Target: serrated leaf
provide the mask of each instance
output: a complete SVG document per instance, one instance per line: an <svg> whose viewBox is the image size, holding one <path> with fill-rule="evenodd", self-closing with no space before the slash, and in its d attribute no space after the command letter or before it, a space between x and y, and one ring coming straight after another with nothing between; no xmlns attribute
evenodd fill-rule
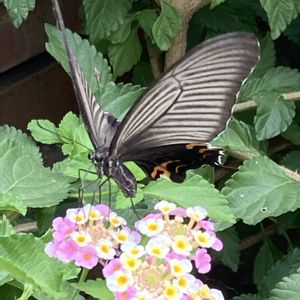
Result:
<svg viewBox="0 0 300 300"><path fill-rule="evenodd" d="M229 123L224 132L217 136L210 144L215 147L219 147L225 149L229 151L247 153L252 156L255 156L263 153L262 148L264 148L262 143L258 142L255 136L255 132L253 127L235 119L232 119Z"/></svg>
<svg viewBox="0 0 300 300"><path fill-rule="evenodd" d="M79 290L90 295L94 298L101 300L113 300L114 296L111 291L107 288L105 281L106 280L98 279L95 280L87 280L86 282L76 283L71 284Z"/></svg>
<svg viewBox="0 0 300 300"><path fill-rule="evenodd" d="M225 2L227 0L212 0L210 5L210 9L212 9L221 4Z"/></svg>
<svg viewBox="0 0 300 300"><path fill-rule="evenodd" d="M293 151L289 153L282 159L282 165L283 165L289 169L290 169L299 173L300 169L300 151Z"/></svg>
<svg viewBox="0 0 300 300"><path fill-rule="evenodd" d="M161 12L159 16L153 25L152 30L153 39L161 51L165 51L169 49L173 40L176 36L177 32L181 26L182 22L182 17L178 10L173 6L172 6L170 2L166 0L161 0Z"/></svg>
<svg viewBox="0 0 300 300"><path fill-rule="evenodd" d="M35 151L33 151L31 146L13 145L9 140L5 140L0 143L0 167L2 174L2 179L0 182L0 193L2 194L11 195L5 197L14 197L22 200L27 207L46 207L56 205L67 196L68 188L68 184L65 177L59 174L52 173L50 169L43 167L37 147Z"/></svg>
<svg viewBox="0 0 300 300"><path fill-rule="evenodd" d="M35 140L44 144L51 144L60 143L63 141L62 140L59 136L58 130L55 125L55 124L51 122L48 120L32 120L28 123L27 127L27 131L28 129L31 133L31 134Z"/></svg>
<svg viewBox="0 0 300 300"><path fill-rule="evenodd" d="M283 1L279 0L260 0L260 2L267 14L271 31L271 35L273 39L278 38L281 34L291 22L292 20L296 18L300 10L300 2L297 0L287 0Z"/></svg>
<svg viewBox="0 0 300 300"><path fill-rule="evenodd" d="M113 68L114 76L115 77L122 75L126 72L130 70L139 60L142 52L142 48L137 35L137 28L133 28L128 38L122 43L109 46L109 54L110 62Z"/></svg>
<svg viewBox="0 0 300 300"><path fill-rule="evenodd" d="M266 218L273 216L278 216L289 211L293 211L300 207L300 187L299 183L286 175L278 165L266 157L260 156L246 161L225 185L222 192L227 198L232 211L237 218L241 218L244 223L252 225L256 224Z"/></svg>
<svg viewBox="0 0 300 300"><path fill-rule="evenodd" d="M282 136L291 142L296 145L300 145L300 126L298 124L294 123L292 123L285 132L282 133Z"/></svg>
<svg viewBox="0 0 300 300"><path fill-rule="evenodd" d="M151 39L153 42L154 40L152 30L154 24L158 17L156 11L152 9L147 9L140 11L138 15L138 20L141 27L147 34Z"/></svg>
<svg viewBox="0 0 300 300"><path fill-rule="evenodd" d="M95 68L100 72L100 86L103 87L109 82L112 81L111 69L109 67L106 59L104 59L102 54L96 51L96 48L90 44L88 40L81 38L78 34L74 33L67 29L66 31L67 37L68 42L71 48L73 53L77 59L79 65L82 72L92 91L93 92L97 91L100 87L95 74ZM66 52L61 33L56 27L46 24L45 26L45 30L49 39L49 43L46 43L46 48L49 53L59 62L68 73L70 73L69 64L67 57Z"/></svg>
<svg viewBox="0 0 300 300"><path fill-rule="evenodd" d="M111 82L100 92L95 95L101 102L103 109L111 113L120 120L124 117L127 112L132 105L142 94L145 89L137 85L127 84L123 84L121 83L116 85L115 83Z"/></svg>
<svg viewBox="0 0 300 300"><path fill-rule="evenodd" d="M126 16L128 12L131 8L132 0L84 0L83 4L85 12L86 22L86 33L90 35L91 40L96 41L110 36L112 32L116 32L124 22Z"/></svg>
<svg viewBox="0 0 300 300"><path fill-rule="evenodd" d="M200 206L204 208L208 211L208 215L218 224L218 229L220 230L225 228L220 224L223 222L231 223L231 224L236 223L229 208L226 198L210 183L198 175L192 174L188 174L187 179L182 183L176 183L166 179L161 178L148 184L144 189L144 194L150 196L155 199L171 201L183 207Z"/></svg>
<svg viewBox="0 0 300 300"><path fill-rule="evenodd" d="M218 237L223 243L223 248L221 252L217 252L215 255L219 258L224 265L228 266L231 270L235 272L237 271L240 259L240 241L236 231L234 227L230 227L224 231L218 232Z"/></svg>
<svg viewBox="0 0 300 300"><path fill-rule="evenodd" d="M7 210L16 212L23 215L23 216L26 214L27 210L27 208L22 199L17 196L13 194L1 193L0 191L0 210Z"/></svg>
<svg viewBox="0 0 300 300"><path fill-rule="evenodd" d="M110 35L109 40L114 44L122 43L126 41L126 40L129 36L131 31L131 24L133 20L132 18L128 18L124 20L123 24L119 27L117 31L114 32Z"/></svg>
<svg viewBox="0 0 300 300"><path fill-rule="evenodd" d="M0 268L8 273L18 281L24 284L29 284L44 291L46 293L54 297L62 299L66 296L60 289L63 280L75 278L78 272L74 265L68 265L46 255L44 250L45 244L40 240L31 235L25 234L18 234L7 237L0 237Z"/></svg>
<svg viewBox="0 0 300 300"><path fill-rule="evenodd" d="M300 84L300 73L296 70L291 69L286 67L276 67L278 68L273 68L269 70L265 73L263 77L249 80L245 84L239 94L239 100L245 101L253 99L255 100L257 95L258 95L262 92L275 92L279 95L283 93L291 92L297 90Z"/></svg>
<svg viewBox="0 0 300 300"><path fill-rule="evenodd" d="M296 248L278 261L276 263L262 279L262 281L258 283L258 288L263 297L269 297L270 291L274 288L277 283L281 281L284 277L291 275L299 270L300 266L300 249Z"/></svg>
<svg viewBox="0 0 300 300"><path fill-rule="evenodd" d="M273 40L271 38L270 34L266 34L266 35L262 40L261 38L260 44L261 50L260 57L259 61L254 70L251 74L250 76L251 78L263 76L268 70L274 67L275 63L276 56L275 53L275 49Z"/></svg>
<svg viewBox="0 0 300 300"><path fill-rule="evenodd" d="M293 101L285 100L275 92L260 92L255 98L257 105L257 113L254 119L255 125L256 135L259 140L265 140L276 136L285 131L291 123L295 115L295 105Z"/></svg>
<svg viewBox="0 0 300 300"><path fill-rule="evenodd" d="M74 129L80 126L81 123L79 117L72 112L68 112L63 118L60 123L59 125L58 132L64 142L68 143L73 140L74 140Z"/></svg>
<svg viewBox="0 0 300 300"><path fill-rule="evenodd" d="M267 299L270 300L280 300L284 299L293 300L297 300L299 299L300 287L300 274L298 271L298 273L290 275L289 277L285 277L281 282L279 282L271 292L271 296Z"/></svg>
<svg viewBox="0 0 300 300"><path fill-rule="evenodd" d="M266 274L271 268L275 262L276 256L277 255L273 254L274 250L274 246L271 242L270 240L264 240L263 243L258 252L254 262L254 272L253 270L254 283L257 285L261 282L263 278Z"/></svg>
<svg viewBox="0 0 300 300"><path fill-rule="evenodd" d="M8 219L7 219L5 215L3 215L0 221L0 236L8 236L15 233L15 231L13 227L10 223ZM1 287L1 283L0 285Z"/></svg>
<svg viewBox="0 0 300 300"><path fill-rule="evenodd" d="M35 6L35 0L3 0L3 4L4 4L7 10L9 15L13 22L14 26L18 28L23 22L23 21L27 19L28 15L29 12L34 10Z"/></svg>

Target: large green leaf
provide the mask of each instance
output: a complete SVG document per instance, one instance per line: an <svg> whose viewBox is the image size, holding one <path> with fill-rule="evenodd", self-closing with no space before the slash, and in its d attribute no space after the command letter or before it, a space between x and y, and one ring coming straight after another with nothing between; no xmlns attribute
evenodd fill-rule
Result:
<svg viewBox="0 0 300 300"><path fill-rule="evenodd" d="M218 232L218 238L222 239L223 244L223 248L221 252L218 252L214 254L220 259L223 264L227 266L235 272L237 271L240 259L240 241L236 231L234 227L230 227L224 231Z"/></svg>
<svg viewBox="0 0 300 300"><path fill-rule="evenodd" d="M299 271L295 274L293 274L287 277L284 277L282 281L278 283L275 287L271 292L271 294L268 300L280 300L284 299L293 300L299 300L300 286L300 273Z"/></svg>
<svg viewBox="0 0 300 300"><path fill-rule="evenodd" d="M274 288L276 284L282 280L285 277L297 272L300 268L300 249L296 248L285 256L274 265L273 266L265 276L258 284L258 288L261 294L265 297L269 297L270 291Z"/></svg>
<svg viewBox="0 0 300 300"><path fill-rule="evenodd" d="M27 138L30 142L23 143L25 137L21 134L16 135L12 134L3 139L0 143L0 167L2 174L2 178L0 182L0 196L4 204L7 199L10 199L10 205L19 208L24 206L20 205L20 199L28 207L44 207L56 205L67 196L68 188L68 184L66 178L60 174L52 173L50 169L43 167L40 155L38 148L34 146L29 138Z"/></svg>
<svg viewBox="0 0 300 300"><path fill-rule="evenodd" d="M4 4L7 10L9 15L12 20L15 27L18 27L24 22L22 21L26 20L30 11L34 10L35 6L35 0L3 0L3 4Z"/></svg>
<svg viewBox="0 0 300 300"><path fill-rule="evenodd" d="M104 59L101 53L97 52L95 47L90 44L88 40L82 38L77 34L68 30L66 30L68 42L73 52L76 57L81 70L82 71L93 93L94 92L99 89L99 83L95 74L95 68L100 72L100 86L103 87L112 80L111 70L108 64L106 59ZM49 41L46 45L47 50L63 67L68 73L70 72L69 63L67 57L66 52L61 33L56 27L46 24L45 28Z"/></svg>
<svg viewBox="0 0 300 300"><path fill-rule="evenodd" d="M223 229L228 226L228 223L235 223L232 213L228 205L226 198L211 184L200 176L190 173L186 180L182 183L176 183L162 178L147 185L144 190L144 194L150 196L155 199L165 200L173 202L183 207L196 206L200 206L204 208L208 211L208 215L218 224L218 229ZM222 222L228 222L225 226Z"/></svg>
<svg viewBox="0 0 300 300"><path fill-rule="evenodd" d="M293 101L285 100L275 92L262 92L256 96L257 108L257 113L254 119L255 124L255 128L257 135L258 140L265 140L276 136L283 132L288 128L292 121L295 115L295 105Z"/></svg>
<svg viewBox="0 0 300 300"><path fill-rule="evenodd" d="M154 40L152 30L154 24L158 17L156 11L151 9L146 9L141 11L140 11L138 15L138 19L139 23L142 28L148 35L152 40L153 42Z"/></svg>
<svg viewBox="0 0 300 300"><path fill-rule="evenodd" d="M165 0L161 0L161 13L155 22L152 28L152 32L153 38L159 48L164 51L168 50L173 40L176 36L176 34L180 27L182 22L181 16L179 12L175 7L171 5L169 1Z"/></svg>
<svg viewBox="0 0 300 300"><path fill-rule="evenodd" d="M16 280L23 284L28 284L43 291L56 299L70 299L61 288L62 283L66 280L74 278L77 276L78 271L73 265L69 265L62 263L55 259L47 256L44 250L45 244L40 240L31 235L21 234L18 234L7 237L0 237L0 269L10 274Z"/></svg>
<svg viewBox="0 0 300 300"><path fill-rule="evenodd" d="M263 299L260 295L256 294L242 294L242 295L235 297L232 298L232 300L265 300L267 299Z"/></svg>
<svg viewBox="0 0 300 300"><path fill-rule="evenodd" d="M127 39L122 43L111 45L109 48L109 54L110 62L113 68L114 76L117 77L123 74L131 69L139 60L142 52L142 48L138 38L137 32L137 28L134 28L131 32Z"/></svg>
<svg viewBox="0 0 300 300"><path fill-rule="evenodd" d="M255 132L253 127L235 119L232 119L229 123L224 132L223 132L212 141L211 145L215 147L219 147L236 153L241 152L245 154L246 152L250 156L255 156L263 153L262 149L264 148L263 143L258 142L255 136Z"/></svg>
<svg viewBox="0 0 300 300"><path fill-rule="evenodd" d="M266 218L273 216L278 216L289 211L293 211L300 207L300 186L298 182L287 176L279 166L266 157L259 156L244 162L243 166L240 167L239 171L234 174L231 179L227 181L225 186L222 191L229 201L229 204L235 216L242 219L247 224L255 224Z"/></svg>
<svg viewBox="0 0 300 300"><path fill-rule="evenodd" d="M297 0L284 0L286 1L278 0L260 0L260 3L267 13L268 18L271 31L271 35L273 39L278 38L281 34L291 22L292 20L296 18L300 10L300 2Z"/></svg>
<svg viewBox="0 0 300 300"><path fill-rule="evenodd" d="M100 92L96 94L96 97L100 99L103 109L111 113L120 120L122 119L128 110L137 99L143 92L145 89L137 85L127 84L121 84L123 83L117 84L111 82Z"/></svg>
<svg viewBox="0 0 300 300"><path fill-rule="evenodd" d="M124 22L127 14L131 7L132 0L84 0L83 4L85 12L86 22L86 31L90 36L90 38L94 41L108 37L113 32L117 31Z"/></svg>

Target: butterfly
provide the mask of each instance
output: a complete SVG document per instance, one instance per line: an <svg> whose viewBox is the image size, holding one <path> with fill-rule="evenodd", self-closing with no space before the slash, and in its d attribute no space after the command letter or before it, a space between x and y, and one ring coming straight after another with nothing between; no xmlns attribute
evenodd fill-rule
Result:
<svg viewBox="0 0 300 300"><path fill-rule="evenodd" d="M72 82L81 115L94 148L90 158L100 177L104 175L113 178L126 197L134 197L137 191L137 185L134 175L123 163L127 161L133 161L143 169L151 178L156 179L163 175L176 182L181 182L185 180L187 170L199 168L202 164L214 164L220 159L220 148L209 148L209 142L224 130L231 115L236 96L242 84L258 61L260 49L257 38L252 33L234 33L224 34L205 41L191 50L167 72L137 100L120 123L112 114L103 111L89 87L68 43L62 16L57 0L53 0L53 5L59 28L62 32L64 42L70 65Z"/></svg>

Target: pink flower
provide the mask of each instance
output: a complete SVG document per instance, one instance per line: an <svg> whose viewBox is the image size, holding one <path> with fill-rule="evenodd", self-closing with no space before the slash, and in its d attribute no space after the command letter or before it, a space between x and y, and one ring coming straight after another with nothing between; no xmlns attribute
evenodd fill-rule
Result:
<svg viewBox="0 0 300 300"><path fill-rule="evenodd" d="M123 266L119 258L111 260L108 264L106 264L102 271L104 277L108 277L112 275L115 272L121 269Z"/></svg>
<svg viewBox="0 0 300 300"><path fill-rule="evenodd" d="M210 221L206 220L202 220L196 223L202 228L208 231L209 232L214 232L214 223Z"/></svg>
<svg viewBox="0 0 300 300"><path fill-rule="evenodd" d="M179 207L176 208L176 209L171 212L170 211L170 215L178 216L180 217L184 217L182 218L186 217L186 209Z"/></svg>
<svg viewBox="0 0 300 300"><path fill-rule="evenodd" d="M153 214L149 214L144 217L140 220L135 223L135 228L139 228L140 224L140 223L144 223L145 221L149 219L153 219L153 220L161 218L164 215L161 213L151 213Z"/></svg>
<svg viewBox="0 0 300 300"><path fill-rule="evenodd" d="M216 237L214 244L212 246L213 249L217 251L221 251L223 248L223 244L221 240Z"/></svg>
<svg viewBox="0 0 300 300"><path fill-rule="evenodd" d="M69 239L70 240L60 242L57 247L56 256L58 259L64 262L68 262L74 259L76 255L79 248L78 246L73 240Z"/></svg>
<svg viewBox="0 0 300 300"><path fill-rule="evenodd" d="M98 258L97 253L94 247L92 246L84 246L86 247L82 247L79 249L75 258L75 264L78 266L85 267L83 268L91 269L96 266L98 262Z"/></svg>
<svg viewBox="0 0 300 300"><path fill-rule="evenodd" d="M53 220L53 228L54 230L53 237L56 242L61 241L66 237L71 235L70 234L76 229L76 224L73 223L69 220L66 218L58 217Z"/></svg>
<svg viewBox="0 0 300 300"><path fill-rule="evenodd" d="M210 265L211 260L211 256L208 254L206 249L204 248L200 249L198 249L195 254L195 263L196 267L198 270L198 272L204 274L209 272L211 268L211 263Z"/></svg>
<svg viewBox="0 0 300 300"><path fill-rule="evenodd" d="M133 298L133 297L136 293L136 289L133 287L128 288L125 292L117 292L114 294L115 300L129 300Z"/></svg>
<svg viewBox="0 0 300 300"><path fill-rule="evenodd" d="M106 205L103 204L99 204L95 206L95 210L96 209L101 212L101 213L104 217L108 217L110 213L110 208Z"/></svg>
<svg viewBox="0 0 300 300"><path fill-rule="evenodd" d="M51 257L55 257L56 255L57 248L57 244L53 243L54 242L50 242L46 244L45 251L47 255Z"/></svg>

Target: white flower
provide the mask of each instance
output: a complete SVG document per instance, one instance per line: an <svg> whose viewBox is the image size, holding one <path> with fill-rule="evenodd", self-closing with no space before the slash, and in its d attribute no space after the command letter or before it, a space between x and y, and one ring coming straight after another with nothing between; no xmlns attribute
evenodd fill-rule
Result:
<svg viewBox="0 0 300 300"><path fill-rule="evenodd" d="M143 220L139 222L138 226L138 230L143 234L147 235L148 237L152 237L159 234L159 233L163 231L165 222L161 219L148 219L143 221Z"/></svg>
<svg viewBox="0 0 300 300"><path fill-rule="evenodd" d="M109 220L110 224L114 226L115 227L117 227L121 225L126 225L127 223L125 219L117 215L115 212L111 212L109 215Z"/></svg>
<svg viewBox="0 0 300 300"><path fill-rule="evenodd" d="M181 255L188 256L192 250L193 248L189 241L187 237L182 235L178 235L173 238L172 247L173 251L178 254Z"/></svg>
<svg viewBox="0 0 300 300"><path fill-rule="evenodd" d="M106 259L106 260L113 259L116 253L116 252L111 241L106 239L100 239L97 244L96 246L96 250L99 258Z"/></svg>
<svg viewBox="0 0 300 300"><path fill-rule="evenodd" d="M189 260L185 259L180 260L176 259L171 259L169 263L170 263L171 273L176 277L180 277L185 275L192 271L192 264Z"/></svg>
<svg viewBox="0 0 300 300"><path fill-rule="evenodd" d="M123 292L125 291L134 284L134 279L131 273L132 272L130 272L126 270L121 270L114 272L112 275L106 278L106 284L110 291L115 292Z"/></svg>
<svg viewBox="0 0 300 300"><path fill-rule="evenodd" d="M186 212L187 216L197 222L202 220L206 218L207 216L207 211L201 207L197 207L198 206L194 207L190 207L186 209Z"/></svg>
<svg viewBox="0 0 300 300"><path fill-rule="evenodd" d="M83 247L88 245L92 240L92 237L87 232L83 231L77 232L79 231L74 231L73 233L72 231L71 237L79 247Z"/></svg>
<svg viewBox="0 0 300 300"><path fill-rule="evenodd" d="M214 243L216 239L215 236L211 235L207 232L204 232L200 230L193 232L193 236L195 240L198 244L200 246L206 248L211 248Z"/></svg>
<svg viewBox="0 0 300 300"><path fill-rule="evenodd" d="M93 206L89 204L87 204L83 209L85 214L87 218L87 219L95 221L101 219L103 216L99 210L98 210Z"/></svg>
<svg viewBox="0 0 300 300"><path fill-rule="evenodd" d="M157 203L154 207L154 209L161 211L164 215L166 215L175 210L176 209L176 205L173 203L172 203L165 201L161 201Z"/></svg>
<svg viewBox="0 0 300 300"><path fill-rule="evenodd" d="M88 217L83 208L78 208L74 209L67 209L66 214L67 219L68 219L72 222L76 224L85 224L87 222L88 218Z"/></svg>

